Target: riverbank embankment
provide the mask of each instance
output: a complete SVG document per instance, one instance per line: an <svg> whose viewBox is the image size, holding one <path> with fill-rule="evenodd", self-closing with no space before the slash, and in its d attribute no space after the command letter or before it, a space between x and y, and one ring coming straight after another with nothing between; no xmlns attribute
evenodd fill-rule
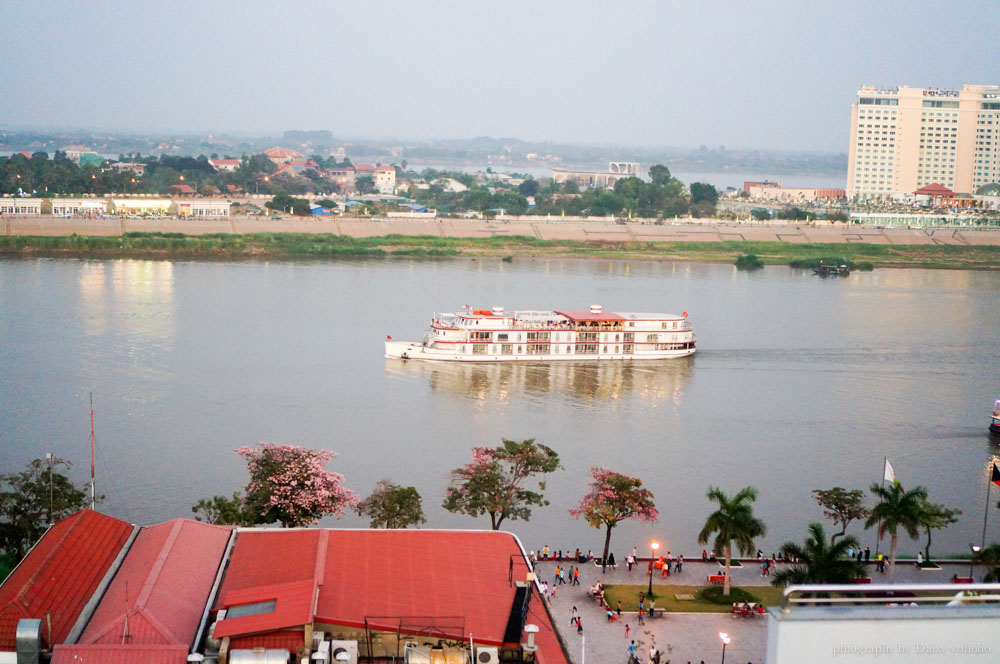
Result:
<svg viewBox="0 0 1000 664"><path fill-rule="evenodd" d="M741 254L754 253L768 264L786 264L792 260L834 256L886 266L975 269L1000 269L1000 229L940 229L868 228L848 225L834 226L732 224L648 224L593 222L554 222L525 224L478 220L265 219L234 218L229 220L143 219L60 219L44 217L5 218L0 244L1 255L80 256L96 257L259 258L349 256L575 257L732 262Z"/></svg>

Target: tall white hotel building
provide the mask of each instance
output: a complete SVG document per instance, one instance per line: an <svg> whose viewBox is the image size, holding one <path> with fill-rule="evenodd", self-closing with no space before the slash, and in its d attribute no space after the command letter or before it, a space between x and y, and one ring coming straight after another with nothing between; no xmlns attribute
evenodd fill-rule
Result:
<svg viewBox="0 0 1000 664"><path fill-rule="evenodd" d="M1000 86L964 85L960 91L902 87L887 89L863 86L859 89L857 102L852 107L847 189L848 197L879 198L901 193L910 193L929 184L939 184L957 193L971 194L984 185L1000 182Z"/></svg>

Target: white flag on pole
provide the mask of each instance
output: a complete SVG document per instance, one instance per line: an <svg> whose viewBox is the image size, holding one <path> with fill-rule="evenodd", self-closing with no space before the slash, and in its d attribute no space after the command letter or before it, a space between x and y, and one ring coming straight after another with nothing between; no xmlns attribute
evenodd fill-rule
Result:
<svg viewBox="0 0 1000 664"><path fill-rule="evenodd" d="M896 478L895 472L892 467L887 458L885 458L884 473L884 478L886 481L895 482Z"/></svg>

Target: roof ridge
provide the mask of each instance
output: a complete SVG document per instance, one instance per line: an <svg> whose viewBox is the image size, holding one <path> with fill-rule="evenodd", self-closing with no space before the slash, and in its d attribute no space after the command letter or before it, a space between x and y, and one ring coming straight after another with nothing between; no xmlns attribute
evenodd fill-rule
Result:
<svg viewBox="0 0 1000 664"><path fill-rule="evenodd" d="M160 548L159 552L150 570L136 599L134 606L138 608L144 607L150 596L157 580L166 562L170 552L179 535L179 533L184 524L181 519L176 519L171 527L166 540Z"/></svg>

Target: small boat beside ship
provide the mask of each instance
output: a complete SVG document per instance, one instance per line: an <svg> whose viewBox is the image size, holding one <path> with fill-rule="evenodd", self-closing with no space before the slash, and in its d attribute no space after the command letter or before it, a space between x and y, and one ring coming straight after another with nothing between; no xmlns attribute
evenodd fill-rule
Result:
<svg viewBox="0 0 1000 664"><path fill-rule="evenodd" d="M989 428L989 431L994 434L1000 435L1000 399L998 399L995 404L995 408L991 416L991 420Z"/></svg>
<svg viewBox="0 0 1000 664"><path fill-rule="evenodd" d="M420 341L395 341L388 337L385 343L386 358L469 362L651 360L685 357L694 354L696 339L685 312L681 315L662 313L606 313L600 305L592 305L588 311L565 310L553 311L515 311L507 314L503 308L477 309L467 306L456 313L433 313L430 329Z"/></svg>

